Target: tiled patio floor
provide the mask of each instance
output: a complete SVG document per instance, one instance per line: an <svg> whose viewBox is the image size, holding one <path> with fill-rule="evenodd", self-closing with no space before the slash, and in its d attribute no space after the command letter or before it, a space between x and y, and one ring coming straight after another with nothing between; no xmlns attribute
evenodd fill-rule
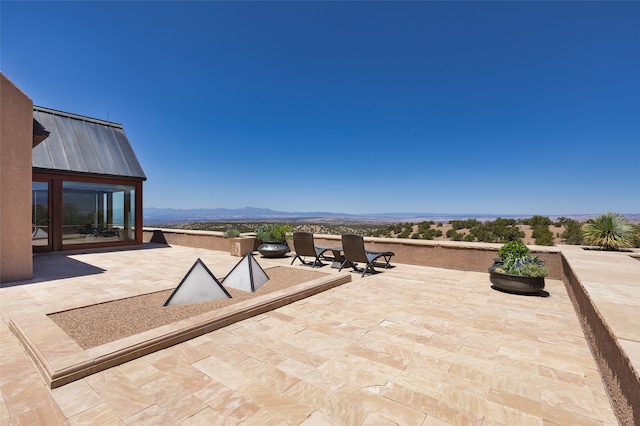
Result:
<svg viewBox="0 0 640 426"><path fill-rule="evenodd" d="M362 279L354 273L352 282L57 388L49 390L7 325L10 318L37 312L50 312L175 287L198 257L218 276L225 276L239 259L224 252L182 247L164 247L145 244L145 249L86 254L37 256L33 281L0 289L0 355L0 424L109 424L376 425L397 424L408 425L617 424L598 372L562 282L547 279L548 298L515 296L490 289L487 274L398 264L383 273ZM289 265L291 259L256 259L264 267ZM321 271L338 272L326 265Z"/></svg>

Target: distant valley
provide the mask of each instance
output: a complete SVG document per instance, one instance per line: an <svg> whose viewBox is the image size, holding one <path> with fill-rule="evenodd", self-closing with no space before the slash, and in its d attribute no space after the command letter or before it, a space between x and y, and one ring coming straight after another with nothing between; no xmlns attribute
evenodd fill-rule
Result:
<svg viewBox="0 0 640 426"><path fill-rule="evenodd" d="M289 212L279 211L263 208L248 207L237 209L218 208L204 209L179 209L147 207L144 211L144 226L186 222L219 221L236 221L240 222L255 221L287 221L293 223L313 222L318 223L376 223L381 224L386 223L431 221L446 223L452 220L476 219L480 221L494 220L499 217L518 219L531 217L535 214L502 215L482 213L457 214L435 213L395 213L363 214L357 215L344 213L324 212ZM584 222L598 214L561 214L559 215L544 215L555 221L558 217L565 217ZM640 214L624 214L631 223L640 223Z"/></svg>

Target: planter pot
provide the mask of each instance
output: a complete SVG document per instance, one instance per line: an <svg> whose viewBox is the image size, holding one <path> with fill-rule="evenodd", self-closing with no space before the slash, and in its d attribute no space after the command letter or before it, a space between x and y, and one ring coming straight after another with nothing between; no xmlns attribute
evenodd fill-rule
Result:
<svg viewBox="0 0 640 426"><path fill-rule="evenodd" d="M230 254L233 256L242 257L254 250L254 242L255 238L249 237L242 237L238 238L229 238L230 250Z"/></svg>
<svg viewBox="0 0 640 426"><path fill-rule="evenodd" d="M493 288L516 294L541 294L545 286L545 279L542 277L529 277L502 273L494 271L490 267L490 279Z"/></svg>
<svg viewBox="0 0 640 426"><path fill-rule="evenodd" d="M263 242L258 248L258 250L263 257L274 258L280 257L284 257L284 255L290 251L289 247L286 242Z"/></svg>

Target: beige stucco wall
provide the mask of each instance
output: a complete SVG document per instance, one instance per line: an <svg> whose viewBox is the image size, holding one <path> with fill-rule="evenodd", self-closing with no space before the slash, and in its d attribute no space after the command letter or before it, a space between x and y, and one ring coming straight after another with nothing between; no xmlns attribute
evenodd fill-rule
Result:
<svg viewBox="0 0 640 426"><path fill-rule="evenodd" d="M395 253L391 263L400 263L468 271L485 272L493 264L493 260L502 244L420 240L406 239L365 237L365 244L368 249L376 251L391 251ZM162 231L163 242L168 244L225 251L229 251L229 245L222 232L151 228L144 228L143 242L161 242L152 240L154 231ZM548 268L550 279L561 279L561 259L560 250L556 247L529 246L533 255L540 257ZM342 245L340 235L331 235L315 234L314 239L316 245L333 247ZM287 241L291 250L296 251L292 241Z"/></svg>
<svg viewBox="0 0 640 426"><path fill-rule="evenodd" d="M4 282L31 278L33 273L32 258L31 223L30 215L31 207L32 161L33 117L33 101L10 81L4 74L0 73L0 282Z"/></svg>

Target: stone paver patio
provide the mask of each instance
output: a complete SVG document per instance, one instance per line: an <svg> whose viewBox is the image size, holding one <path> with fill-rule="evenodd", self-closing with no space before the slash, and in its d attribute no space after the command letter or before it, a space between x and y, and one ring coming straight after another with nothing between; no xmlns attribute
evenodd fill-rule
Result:
<svg viewBox="0 0 640 426"><path fill-rule="evenodd" d="M0 392L0 424L143 424L342 425L547 424L613 425L617 423L596 366L562 281L546 280L550 297L525 297L498 292L490 288L487 274L398 264L380 274L363 278L351 272L352 281L324 292L50 390L7 325L11 318L27 319L42 314L175 287L198 257L218 276L225 276L239 259L224 252L176 246L169 247L147 244L139 250L37 256L34 261L34 280L0 288ZM264 268L288 265L292 259L266 259L255 257ZM338 273L326 265L320 271ZM637 344L629 335L629 346Z"/></svg>

